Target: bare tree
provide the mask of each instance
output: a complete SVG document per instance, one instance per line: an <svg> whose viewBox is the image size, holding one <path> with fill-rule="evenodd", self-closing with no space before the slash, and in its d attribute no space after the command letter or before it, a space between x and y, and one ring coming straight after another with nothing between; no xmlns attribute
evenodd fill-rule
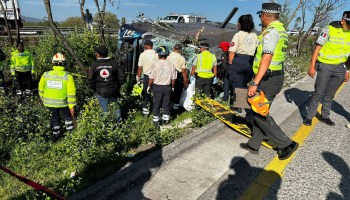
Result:
<svg viewBox="0 0 350 200"><path fill-rule="evenodd" d="M99 19L99 24L98 28L101 42L102 45L105 45L104 26L104 17L106 4L106 0L103 0L103 4L102 9L100 9L98 0L94 0L97 8Z"/></svg>
<svg viewBox="0 0 350 200"><path fill-rule="evenodd" d="M311 32L317 24L322 23L326 22L325 21L329 22L329 19L330 21L332 15L334 15L336 11L339 11L344 1L342 0L309 0L302 4L302 17L301 30L304 30L305 24L307 23L306 18L306 12L313 13L311 16L313 16L311 23L311 24L304 34L301 31L299 34L297 49L298 54L302 53L301 52L301 46L306 40L306 39Z"/></svg>
<svg viewBox="0 0 350 200"><path fill-rule="evenodd" d="M299 2L297 6L294 10L290 16L288 16L288 19L285 23L285 27L287 28L296 15L296 14L301 7L306 3L306 0L299 0ZM289 5L289 2L288 4L286 0L286 4Z"/></svg>
<svg viewBox="0 0 350 200"><path fill-rule="evenodd" d="M86 24L85 19L84 10L85 0L78 0L80 6L80 10L82 18L85 24Z"/></svg>
<svg viewBox="0 0 350 200"><path fill-rule="evenodd" d="M56 36L58 36L59 39L63 44L72 56L73 58L76 62L79 67L80 67L81 71L85 73L86 76L87 74L87 70L83 65L80 60L75 53L68 43L62 35L60 31L58 29L52 18L51 5L50 0L44 0L44 2L48 17L48 20L49 24L53 31Z"/></svg>
<svg viewBox="0 0 350 200"><path fill-rule="evenodd" d="M1 12L2 11L3 11L4 19L5 24L8 36L9 43L12 45L13 45L13 41L11 32L9 24L7 20L7 13L3 4L3 1L0 1Z"/></svg>

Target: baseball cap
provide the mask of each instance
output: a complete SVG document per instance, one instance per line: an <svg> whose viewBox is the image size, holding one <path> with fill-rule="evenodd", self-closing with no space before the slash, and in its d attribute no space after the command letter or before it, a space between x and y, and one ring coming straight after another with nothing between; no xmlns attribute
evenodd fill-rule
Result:
<svg viewBox="0 0 350 200"><path fill-rule="evenodd" d="M153 46L153 42L150 40L145 40L144 45L146 45Z"/></svg>
<svg viewBox="0 0 350 200"><path fill-rule="evenodd" d="M99 54L103 56L107 56L108 54L108 49L104 46L103 45L95 47L95 51Z"/></svg>
<svg viewBox="0 0 350 200"><path fill-rule="evenodd" d="M271 3L264 3L263 2L261 11L257 12L257 14L264 13L272 13L270 14L279 13L281 12L281 5L273 2Z"/></svg>
<svg viewBox="0 0 350 200"><path fill-rule="evenodd" d="M207 48L208 49L209 48L209 44L207 43L200 43L200 47L203 48Z"/></svg>
<svg viewBox="0 0 350 200"><path fill-rule="evenodd" d="M342 19L344 19L346 21L347 25L350 25L350 11L345 11L343 14Z"/></svg>

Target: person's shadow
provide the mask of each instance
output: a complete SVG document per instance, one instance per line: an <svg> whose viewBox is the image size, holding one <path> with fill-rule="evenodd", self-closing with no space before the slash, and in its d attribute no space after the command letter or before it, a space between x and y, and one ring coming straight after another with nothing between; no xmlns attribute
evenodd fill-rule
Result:
<svg viewBox="0 0 350 200"><path fill-rule="evenodd" d="M229 175L227 179L220 184L217 195L216 200L226 200L238 199L242 198L242 194L246 192L247 188L252 184L257 184L253 182L257 176L262 175L270 180L274 180L274 182L269 189L266 195L268 195L268 199L271 200L277 199L277 193L281 183L281 179L280 175L275 172L271 171L267 171L261 168L252 167L245 158L239 157L234 157L231 162L230 168L235 172L234 175ZM258 199L257 195L254 199Z"/></svg>
<svg viewBox="0 0 350 200"><path fill-rule="evenodd" d="M344 109L344 107L336 101L334 99L332 102L331 110L339 115L343 116L346 119L350 122L350 113Z"/></svg>
<svg viewBox="0 0 350 200"><path fill-rule="evenodd" d="M287 102L292 103L294 102L295 104L298 108L301 116L304 117L306 114L306 109L305 105L307 105L313 92L301 90L297 88L291 88L284 91L285 99L286 97Z"/></svg>
<svg viewBox="0 0 350 200"><path fill-rule="evenodd" d="M327 199L332 200L343 200L350 199L350 170L348 164L340 157L330 152L323 152L322 155L327 162L340 174L342 175L341 181L339 185L339 188L342 194L343 195L340 195L334 192L330 192L327 196Z"/></svg>

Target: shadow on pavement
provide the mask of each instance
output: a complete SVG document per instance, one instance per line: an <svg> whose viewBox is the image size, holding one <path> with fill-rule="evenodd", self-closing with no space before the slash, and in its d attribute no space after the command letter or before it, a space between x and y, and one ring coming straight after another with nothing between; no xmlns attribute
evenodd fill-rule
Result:
<svg viewBox="0 0 350 200"><path fill-rule="evenodd" d="M334 100L333 99L332 104L331 110L339 115L343 116L346 119L350 122L350 113L344 109L344 107L336 101Z"/></svg>
<svg viewBox="0 0 350 200"><path fill-rule="evenodd" d="M300 114L303 118L306 114L306 109L305 105L308 103L313 92L301 90L297 88L291 88L284 91L285 99L286 97L287 102L291 103L294 102L296 106L298 106Z"/></svg>
<svg viewBox="0 0 350 200"><path fill-rule="evenodd" d="M327 162L340 174L342 175L341 181L339 185L339 190L341 191L342 195L338 194L334 192L330 192L327 196L327 199L332 200L341 200L350 199L350 171L349 167L345 161L340 157L337 155L330 152L323 152L322 155Z"/></svg>
<svg viewBox="0 0 350 200"><path fill-rule="evenodd" d="M272 171L267 171L262 168L252 167L245 158L239 157L234 157L231 162L230 168L234 171L234 174L228 176L227 180L223 181L219 186L218 193L216 199L219 200L226 200L239 199L246 190L261 173L264 172L264 177L268 177L268 178L276 181L271 185L269 191L264 195L268 195L268 200L277 200L277 193L281 183L281 179L280 175Z"/></svg>

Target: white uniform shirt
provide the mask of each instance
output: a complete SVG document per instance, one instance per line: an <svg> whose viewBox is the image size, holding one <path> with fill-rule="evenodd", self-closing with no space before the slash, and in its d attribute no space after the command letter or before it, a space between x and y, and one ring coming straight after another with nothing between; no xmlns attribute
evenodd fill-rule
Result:
<svg viewBox="0 0 350 200"><path fill-rule="evenodd" d="M182 72L182 69L186 69L186 61L184 57L180 54L176 52L171 52L169 56L167 57L167 61L168 60L175 65L175 67L178 72Z"/></svg>
<svg viewBox="0 0 350 200"><path fill-rule="evenodd" d="M229 51L232 52L234 52L238 54L241 54L253 56L255 52L256 48L258 44L258 40L257 36L255 32L247 33L249 32L242 31L240 30L234 35L230 45Z"/></svg>
<svg viewBox="0 0 350 200"><path fill-rule="evenodd" d="M175 80L177 77L177 73L175 67L176 66L169 61L167 60L159 60L155 62L151 68L150 74L148 78L153 79L153 84L160 85L170 85L172 80Z"/></svg>
<svg viewBox="0 0 350 200"><path fill-rule="evenodd" d="M152 49L148 49L141 53L139 58L138 65L138 66L142 67L142 70L143 74L148 75L150 74L151 67L154 63L154 62L158 60L158 56L154 50Z"/></svg>

